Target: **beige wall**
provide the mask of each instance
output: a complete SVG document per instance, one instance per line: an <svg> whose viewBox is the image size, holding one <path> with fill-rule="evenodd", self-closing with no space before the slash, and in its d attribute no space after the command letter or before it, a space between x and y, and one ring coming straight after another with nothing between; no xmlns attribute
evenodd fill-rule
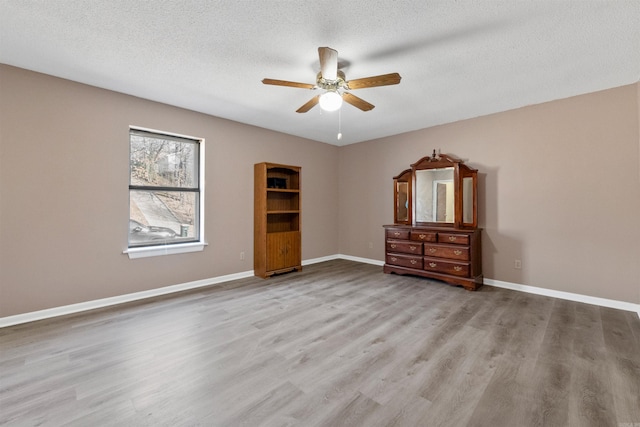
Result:
<svg viewBox="0 0 640 427"><path fill-rule="evenodd" d="M479 206L480 225L483 229L483 265L485 278L635 303L640 303L640 145L638 84L627 86L422 130L344 147L340 150L340 246L342 253L384 260L382 224L393 222L392 177L435 149L460 157L479 170ZM513 269L515 258L522 260L522 270Z"/></svg>
<svg viewBox="0 0 640 427"><path fill-rule="evenodd" d="M340 253L379 260L384 258L382 225L393 220L392 177L434 149L460 156L480 171L480 210L486 278L630 302L640 304L640 228L637 221L640 204L640 84L633 85L339 148L290 136L11 67L0 65L0 317L173 285L252 269L253 163L268 161L302 166L303 260ZM206 138L206 237L210 245L203 252L133 260L122 254L127 242L128 192L128 125L135 125ZM522 270L513 269L514 258L522 259ZM239 259L240 250L246 252L245 262Z"/></svg>
<svg viewBox="0 0 640 427"><path fill-rule="evenodd" d="M189 282L253 269L253 163L268 161L302 166L303 260L338 254L338 216L336 194L338 190L338 147L306 140L11 67L0 65L0 317ZM206 202L205 235L209 245L203 252L132 260L121 253L127 247L128 201L128 125L134 125L206 138ZM245 261L240 261L240 251L245 251Z"/></svg>

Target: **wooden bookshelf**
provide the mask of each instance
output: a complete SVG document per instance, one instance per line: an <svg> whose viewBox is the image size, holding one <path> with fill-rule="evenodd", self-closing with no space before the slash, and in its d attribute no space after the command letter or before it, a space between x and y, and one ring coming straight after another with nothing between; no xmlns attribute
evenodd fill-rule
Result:
<svg viewBox="0 0 640 427"><path fill-rule="evenodd" d="M301 214L300 167L269 163L257 163L254 167L254 275L265 278L275 274L301 270Z"/></svg>

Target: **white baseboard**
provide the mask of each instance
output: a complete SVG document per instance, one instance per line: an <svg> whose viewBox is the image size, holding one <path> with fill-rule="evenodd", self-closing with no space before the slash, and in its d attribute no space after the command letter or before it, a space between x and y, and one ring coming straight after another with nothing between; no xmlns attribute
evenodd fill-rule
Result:
<svg viewBox="0 0 640 427"><path fill-rule="evenodd" d="M638 313L640 318L640 304L636 304L632 303L572 293L513 283L485 278L484 283L485 285L528 293L546 296L573 301ZM341 254L334 255L305 261L302 265L307 265L337 259L342 259L380 266L384 266L384 261L358 257Z"/></svg>
<svg viewBox="0 0 640 427"><path fill-rule="evenodd" d="M340 255L334 254L336 255L333 255L322 257L311 259L301 261L303 266L310 265L327 261L338 259L340 259Z"/></svg>
<svg viewBox="0 0 640 427"><path fill-rule="evenodd" d="M357 262L375 265L379 266L383 266L385 261L381 261L372 259L357 257L352 256L348 255L338 254L336 257L339 259L343 259Z"/></svg>
<svg viewBox="0 0 640 427"><path fill-rule="evenodd" d="M254 276L254 270L237 273L212 278L200 280L139 292L74 304L0 318L0 328L25 323L86 311L173 293L222 283L235 280ZM636 312L640 317L640 305L626 302L571 293L489 279L485 278L483 282L487 285L528 293L541 295L628 311ZM384 265L384 261L339 254L327 256L302 261L302 266L338 259L342 259L380 266Z"/></svg>
<svg viewBox="0 0 640 427"><path fill-rule="evenodd" d="M636 304L627 302L608 299L561 291L513 283L485 278L483 283L486 285L518 291L527 293L540 295L589 304L622 310L636 312L640 316L640 304Z"/></svg>
<svg viewBox="0 0 640 427"><path fill-rule="evenodd" d="M25 323L96 309L139 300L178 292L212 285L254 276L254 271L250 271L221 276L215 278L199 280L180 284L117 296L68 305L32 312L0 318L0 328Z"/></svg>
<svg viewBox="0 0 640 427"><path fill-rule="evenodd" d="M640 318L640 304L636 304L627 302L608 299L548 289L484 278L485 285L513 290L533 294L548 296L561 299L584 303L627 311L636 312ZM355 257L339 254L332 259L344 259L381 266L384 265L384 261Z"/></svg>
<svg viewBox="0 0 640 427"><path fill-rule="evenodd" d="M336 254L334 255L306 260L302 262L303 266L337 259L341 259L380 266L384 266L384 261L375 260L366 258L357 257L341 254Z"/></svg>

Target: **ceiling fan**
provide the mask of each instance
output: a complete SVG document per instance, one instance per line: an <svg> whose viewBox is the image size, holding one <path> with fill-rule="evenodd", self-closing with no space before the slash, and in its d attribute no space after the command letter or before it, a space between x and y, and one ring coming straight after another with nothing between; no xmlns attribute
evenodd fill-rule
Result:
<svg viewBox="0 0 640 427"><path fill-rule="evenodd" d="M298 113L305 113L318 104L326 111L334 111L340 108L342 100L364 111L372 110L375 106L349 92L351 90L373 87L400 84L401 76L397 73L393 73L347 81L343 72L338 69L338 52L328 47L318 47L321 70L317 75L315 84L302 83L266 78L262 80L263 84L293 87L313 90L322 89L323 93L315 96L296 111Z"/></svg>

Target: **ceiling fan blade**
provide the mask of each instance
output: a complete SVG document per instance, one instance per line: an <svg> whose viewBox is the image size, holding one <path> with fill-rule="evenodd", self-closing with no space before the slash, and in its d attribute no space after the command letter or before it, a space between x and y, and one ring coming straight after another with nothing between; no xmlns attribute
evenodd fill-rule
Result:
<svg viewBox="0 0 640 427"><path fill-rule="evenodd" d="M273 85L284 86L300 88L307 89L315 89L316 87L314 84L302 83L288 81L282 80L270 79L266 78L262 80L262 84Z"/></svg>
<svg viewBox="0 0 640 427"><path fill-rule="evenodd" d="M307 112L316 105L317 105L319 101L320 95L317 95L311 99L297 110L295 111L298 113L305 113Z"/></svg>
<svg viewBox="0 0 640 427"><path fill-rule="evenodd" d="M342 95L343 101L344 101L358 108L363 111L369 111L376 107L360 98L347 92Z"/></svg>
<svg viewBox="0 0 640 427"><path fill-rule="evenodd" d="M350 90L372 87L399 84L402 77L397 73L388 74L364 78L347 81L347 85Z"/></svg>
<svg viewBox="0 0 640 427"><path fill-rule="evenodd" d="M333 81L337 79L338 61L338 52L335 50L328 47L319 47L318 50L320 62L321 70L321 74L324 79Z"/></svg>

